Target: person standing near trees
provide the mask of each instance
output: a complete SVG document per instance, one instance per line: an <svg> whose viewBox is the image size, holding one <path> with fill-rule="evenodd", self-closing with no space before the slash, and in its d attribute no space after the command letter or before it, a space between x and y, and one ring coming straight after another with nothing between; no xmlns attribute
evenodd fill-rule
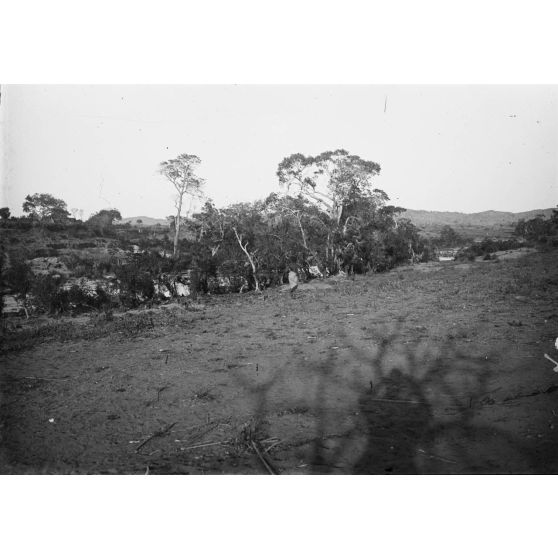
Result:
<svg viewBox="0 0 558 558"><path fill-rule="evenodd" d="M290 289L291 298L292 297L294 297L294 293L296 290L298 286L299 278L297 273L293 267L291 267L288 274L288 278Z"/></svg>

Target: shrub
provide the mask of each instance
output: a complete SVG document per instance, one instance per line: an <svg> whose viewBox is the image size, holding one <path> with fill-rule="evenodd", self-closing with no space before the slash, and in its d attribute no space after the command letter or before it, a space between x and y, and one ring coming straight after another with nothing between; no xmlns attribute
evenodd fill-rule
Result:
<svg viewBox="0 0 558 558"><path fill-rule="evenodd" d="M101 288L97 287L95 293L89 293L77 284L72 285L69 289L63 287L63 280L61 277L49 275L36 276L32 283L31 290L31 294L33 302L37 310L53 314L65 313L70 311L79 312L91 309L99 309L109 307L111 303L110 296Z"/></svg>
<svg viewBox="0 0 558 558"><path fill-rule="evenodd" d="M495 259L490 255L497 251L517 249L526 245L522 242L516 239L504 240L497 240L488 238L484 238L481 242L477 242L468 247L461 250L456 254L455 259L472 261L477 257L481 256L486 260Z"/></svg>
<svg viewBox="0 0 558 558"><path fill-rule="evenodd" d="M24 298L29 291L32 285L33 277L30 266L22 259L12 261L11 267L4 272L3 277L4 284L10 288L13 292L20 293Z"/></svg>
<svg viewBox="0 0 558 558"><path fill-rule="evenodd" d="M62 291L61 286L63 281L61 277L48 275L38 275L33 281L31 288L31 294L34 305L39 311L51 313L57 313L62 312L69 307L68 296L67 291Z"/></svg>
<svg viewBox="0 0 558 558"><path fill-rule="evenodd" d="M134 307L138 305L142 299L148 298L152 298L154 294L154 287L151 274L140 268L136 262L117 266L114 271L119 282L121 291L120 298L122 304L126 306Z"/></svg>

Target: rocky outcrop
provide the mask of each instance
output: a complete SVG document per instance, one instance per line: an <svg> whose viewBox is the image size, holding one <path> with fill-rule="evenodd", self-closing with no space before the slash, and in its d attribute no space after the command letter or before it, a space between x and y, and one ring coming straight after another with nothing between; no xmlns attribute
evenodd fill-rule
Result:
<svg viewBox="0 0 558 558"><path fill-rule="evenodd" d="M24 308L22 302L15 296L10 294L6 294L2 296L2 315L9 316L15 316L20 315L24 313Z"/></svg>
<svg viewBox="0 0 558 558"><path fill-rule="evenodd" d="M71 275L70 271L64 263L64 262L57 257L41 257L39 258L34 258L28 261L31 270L34 275L58 275L63 277L67 277Z"/></svg>
<svg viewBox="0 0 558 558"><path fill-rule="evenodd" d="M162 274L158 279L153 281L155 296L165 299L169 299L173 297L185 297L190 296L191 292L190 287L190 272L183 272L176 274Z"/></svg>
<svg viewBox="0 0 558 558"><path fill-rule="evenodd" d="M314 265L313 266L309 266L307 275L311 278L321 278L319 279L325 278L323 274L320 270L318 266Z"/></svg>
<svg viewBox="0 0 558 558"><path fill-rule="evenodd" d="M74 287L76 287L86 296L92 298L97 298L99 289L110 295L116 295L120 294L120 288L115 277L108 276L108 279L105 278L101 280L97 279L90 279L86 277L76 278L72 278L65 282L61 289L65 291L68 291Z"/></svg>

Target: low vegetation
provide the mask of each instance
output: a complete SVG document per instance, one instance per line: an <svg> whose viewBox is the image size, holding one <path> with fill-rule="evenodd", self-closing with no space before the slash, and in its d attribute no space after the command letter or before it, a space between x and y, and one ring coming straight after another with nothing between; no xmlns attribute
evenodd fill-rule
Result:
<svg viewBox="0 0 558 558"><path fill-rule="evenodd" d="M10 323L0 354L3 438L0 472L11 473L167 474L171 473L402 474L556 473L556 375L543 353L553 354L558 320L553 304L558 296L556 249L525 254L523 259L406 266L386 273L332 278L304 285L293 298L279 289L269 289L264 296L232 294L217 297L201 294L197 303L165 305L120 312L110 310L74 317L33 316Z"/></svg>
<svg viewBox="0 0 558 558"><path fill-rule="evenodd" d="M176 215L169 220L169 227L119 224L123 217L117 209L100 210L85 221L77 218L79 209L68 210L65 202L49 194L28 194L23 205L24 217L12 217L7 207L2 211L0 223L5 233L2 247L4 291L17 298L25 312L74 313L89 309L132 308L172 291L177 277L185 283L190 294L236 290L261 290L284 282L289 270L295 270L303 277L334 275L341 271L348 274L386 271L401 263L428 261L433 255L433 249L411 222L401 217L404 209L390 205L388 194L372 187L373 178L380 172L380 165L338 149L311 158L298 154L287 157L279 164L277 173L282 191L252 203L239 203L219 209L207 198L201 210L185 219L181 214L184 197L203 195L203 180L193 172L200 161L196 156L184 154L161 164L160 172L176 189Z"/></svg>
<svg viewBox="0 0 558 558"><path fill-rule="evenodd" d="M539 217L518 223L513 238L502 239L487 237L479 242L447 225L440 228L436 234L423 231L405 217L405 209L390 204L387 193L373 187L374 178L380 173L380 165L340 149L309 157L295 153L281 160L277 170L280 190L261 200L218 208L208 198L198 211L186 218L181 214L185 197L203 198L203 180L194 172L201 161L196 156L184 154L161 164L160 171L176 190L176 214L168 219L168 226L146 226L140 218L134 226L124 222L118 209L102 209L83 221L81 209L68 209L65 201L48 194L36 193L25 198L22 217L12 217L8 207L0 210L3 295L10 295L21 313L58 314L130 308L175 296L254 290L259 291L285 283L289 270L296 270L302 280L345 273L350 275L389 271L399 265L437 260L438 254L446 251L461 260L490 259L494 252L532 244L557 246L557 211L549 220Z"/></svg>

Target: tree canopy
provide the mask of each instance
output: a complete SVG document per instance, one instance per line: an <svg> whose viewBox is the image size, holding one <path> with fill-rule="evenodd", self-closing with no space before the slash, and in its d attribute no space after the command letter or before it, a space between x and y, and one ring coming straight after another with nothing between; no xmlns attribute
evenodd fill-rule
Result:
<svg viewBox="0 0 558 558"><path fill-rule="evenodd" d="M299 153L286 157L278 166L277 174L281 186L289 190L293 188L318 206L329 215L331 220L339 224L344 216L344 210L356 198L366 196L377 199L380 203L388 197L384 193L378 190L372 191L372 179L381 172L380 165L372 161L365 160L342 149L327 151L312 157L307 157Z"/></svg>
<svg viewBox="0 0 558 558"><path fill-rule="evenodd" d="M203 273L214 274L220 272L245 276L249 283L257 289L269 282L279 280L288 268L308 269L312 266L317 266L326 272L335 273L340 270L360 272L386 270L401 262L420 261L428 258L428 245L411 222L398 216L405 209L389 204L389 197L384 191L372 187L372 179L380 170L379 165L338 149L312 158L297 154L284 159L278 167L279 182L283 187L282 192L274 192L263 200L247 203L237 203L218 209L210 200L185 222L189 240L184 244L185 250L195 255Z"/></svg>
<svg viewBox="0 0 558 558"><path fill-rule="evenodd" d="M27 195L23 204L23 212L29 216L42 221L49 220L56 222L63 222L71 215L68 211L66 202L47 193L36 193L32 195Z"/></svg>
<svg viewBox="0 0 558 558"><path fill-rule="evenodd" d="M175 158L160 163L159 173L169 180L176 190L175 206L177 211L174 222L175 226L174 247L174 256L176 257L178 250L178 243L180 230L183 201L184 196L188 194L191 198L202 197L202 188L205 181L196 174L196 169L202 161L197 155L181 154Z"/></svg>
<svg viewBox="0 0 558 558"><path fill-rule="evenodd" d="M95 228L102 232L109 227L112 226L115 220L122 220L122 217L120 211L116 209L103 209L98 212L94 214L87 220L87 224L94 228Z"/></svg>

